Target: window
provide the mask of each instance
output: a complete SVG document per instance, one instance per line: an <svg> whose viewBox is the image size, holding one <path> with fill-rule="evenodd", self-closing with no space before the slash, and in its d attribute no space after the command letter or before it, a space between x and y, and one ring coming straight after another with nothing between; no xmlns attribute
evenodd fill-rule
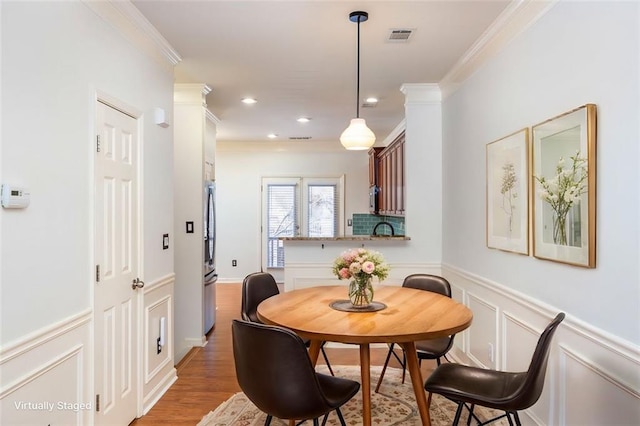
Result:
<svg viewBox="0 0 640 426"><path fill-rule="evenodd" d="M342 176L339 178L263 178L263 246L265 250L263 256L263 268L284 268L284 243L278 238L283 237L305 236L310 237L334 237L340 235L342 229L344 180Z"/></svg>

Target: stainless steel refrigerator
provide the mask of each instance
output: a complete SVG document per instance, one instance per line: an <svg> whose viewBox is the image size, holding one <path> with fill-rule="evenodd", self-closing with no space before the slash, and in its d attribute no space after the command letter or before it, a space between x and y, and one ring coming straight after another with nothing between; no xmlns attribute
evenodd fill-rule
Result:
<svg viewBox="0 0 640 426"><path fill-rule="evenodd" d="M204 330L206 335L213 327L215 323L216 305L216 294L215 285L218 276L216 272L215 263L216 240L215 199L215 182L211 181L206 181L204 189L205 198L204 219L204 318Z"/></svg>

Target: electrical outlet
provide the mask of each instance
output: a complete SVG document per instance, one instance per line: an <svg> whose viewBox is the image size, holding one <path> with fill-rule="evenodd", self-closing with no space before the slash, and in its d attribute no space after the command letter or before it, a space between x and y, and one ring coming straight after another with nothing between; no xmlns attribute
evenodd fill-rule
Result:
<svg viewBox="0 0 640 426"><path fill-rule="evenodd" d="M237 267L237 260L233 259L235 260L232 260L232 267Z"/></svg>
<svg viewBox="0 0 640 426"><path fill-rule="evenodd" d="M347 226L350 227L352 226L352 219L348 219L347 222Z"/></svg>
<svg viewBox="0 0 640 426"><path fill-rule="evenodd" d="M161 347L160 340L161 340L159 336L157 339L157 354L160 354L162 350L162 345Z"/></svg>

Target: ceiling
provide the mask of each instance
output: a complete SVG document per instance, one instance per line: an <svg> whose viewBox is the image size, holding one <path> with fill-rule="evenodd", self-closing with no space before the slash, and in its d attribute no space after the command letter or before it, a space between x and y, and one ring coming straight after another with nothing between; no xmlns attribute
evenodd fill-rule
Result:
<svg viewBox="0 0 640 426"><path fill-rule="evenodd" d="M388 136L404 118L404 96L399 89L405 83L438 83L480 37L510 2L505 0L379 1L294 0L290 1L254 0L250 1L220 0L196 1L168 0L134 0L133 3L183 58L175 67L176 83L206 83L212 90L207 96L208 109L219 119L217 141L267 142L269 133L278 134L276 141L294 140L302 144L337 143L341 133L356 115L356 67L357 25L348 20L349 12L360 10L370 13L368 21L360 24L360 104L369 96L379 98L378 105L371 107L360 107L360 115L376 135L378 144ZM413 32L406 42L389 41L391 30L408 29ZM243 97L255 97L259 102L251 106L240 103ZM302 125L295 120L302 115L312 120Z"/></svg>

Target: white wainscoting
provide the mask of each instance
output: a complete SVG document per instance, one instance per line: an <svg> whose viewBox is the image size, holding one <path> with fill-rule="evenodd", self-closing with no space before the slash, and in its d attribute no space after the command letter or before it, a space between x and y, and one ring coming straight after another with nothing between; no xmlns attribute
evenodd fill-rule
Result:
<svg viewBox="0 0 640 426"><path fill-rule="evenodd" d="M285 269L285 280L284 287L285 291L324 285L329 286L343 285L347 287L349 280L339 280L332 272L332 264L325 262L312 263L304 262L296 263L287 261ZM384 285L401 285L406 276L413 273L426 273L440 275L440 264L396 263L392 263L389 276L383 282ZM378 281L374 277L373 286L378 285Z"/></svg>
<svg viewBox="0 0 640 426"><path fill-rule="evenodd" d="M637 426L640 422L640 349L626 341L617 338L574 318L568 313L554 337L543 394L535 405L521 414L522 424L551 425L572 425L579 426L594 425ZM540 334L559 311L501 285L452 266L442 265L443 274L451 283L454 298L463 302L472 309L474 316L472 326L456 337L452 356L458 361L480 366L512 371L521 371L526 369Z"/></svg>
<svg viewBox="0 0 640 426"><path fill-rule="evenodd" d="M144 287L143 332L144 339L143 344L142 362L143 382L142 413L146 414L177 379L173 356L174 348L173 336L174 322L174 292L175 274L170 274ZM161 318L165 318L164 345L158 354L158 339L160 335L160 328Z"/></svg>
<svg viewBox="0 0 640 426"><path fill-rule="evenodd" d="M92 424L94 409L93 391L89 386L91 374L91 358L90 342L92 310L85 310L65 320L31 334L18 341L3 347L0 353L0 403L1 423L9 425L26 424Z"/></svg>
<svg viewBox="0 0 640 426"><path fill-rule="evenodd" d="M1 424L45 424L84 425L93 423L95 404L95 395L92 388L93 380L91 338L93 331L92 311L88 309L65 320L26 336L21 340L5 346L0 351L0 400ZM142 327L144 339L141 366L143 388L139 412L145 415L177 379L173 356L173 332L174 322L173 301L175 276L171 274L146 285L144 291ZM165 317L165 345L158 355L157 346L161 317Z"/></svg>

